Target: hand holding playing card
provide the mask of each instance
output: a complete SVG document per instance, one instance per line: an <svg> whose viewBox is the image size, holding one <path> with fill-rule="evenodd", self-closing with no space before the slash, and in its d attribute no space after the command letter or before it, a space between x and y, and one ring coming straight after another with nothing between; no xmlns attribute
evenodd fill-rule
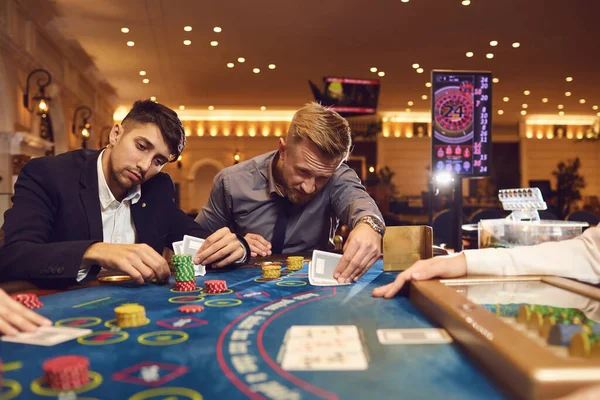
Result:
<svg viewBox="0 0 600 400"><path fill-rule="evenodd" d="M340 283L348 283L353 280L358 281L378 259L381 255L381 248L382 236L365 223L359 223L351 232L344 246L343 255L334 273L334 277Z"/></svg>
<svg viewBox="0 0 600 400"><path fill-rule="evenodd" d="M33 332L40 326L47 326L51 325L51 321L28 309L24 306L13 299L0 289L0 334L15 335L21 332Z"/></svg>
<svg viewBox="0 0 600 400"><path fill-rule="evenodd" d="M230 231L226 226L218 230L207 238L201 246L194 259L194 264L201 264L205 265L210 264L215 268L223 267L229 265L242 258L245 252L245 248L240 242L235 234Z"/></svg>

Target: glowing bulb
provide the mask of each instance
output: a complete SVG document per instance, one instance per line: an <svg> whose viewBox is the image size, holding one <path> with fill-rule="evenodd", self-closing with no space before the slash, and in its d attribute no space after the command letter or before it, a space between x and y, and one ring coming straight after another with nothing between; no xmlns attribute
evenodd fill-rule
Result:
<svg viewBox="0 0 600 400"><path fill-rule="evenodd" d="M180 105L179 108L181 110L185 110L185 106L184 105Z"/></svg>
<svg viewBox="0 0 600 400"><path fill-rule="evenodd" d="M504 111L503 110L499 110L497 111L498 115L503 115L504 113Z"/></svg>
<svg viewBox="0 0 600 400"><path fill-rule="evenodd" d="M183 41L183 44L187 46L191 45L191 40L187 39Z"/></svg>
<svg viewBox="0 0 600 400"><path fill-rule="evenodd" d="M422 68L418 68L417 67L416 72L420 74L424 72L424 69Z"/></svg>
<svg viewBox="0 0 600 400"><path fill-rule="evenodd" d="M227 63L227 67L230 68L234 68L235 64L231 62L229 63Z"/></svg>
<svg viewBox="0 0 600 400"><path fill-rule="evenodd" d="M369 167L369 172L372 173L374 173L375 172L375 168L372 166Z"/></svg>
<svg viewBox="0 0 600 400"><path fill-rule="evenodd" d="M486 58L490 59L494 58L494 54L492 53L487 53L486 56Z"/></svg>
<svg viewBox="0 0 600 400"><path fill-rule="evenodd" d="M548 103L549 99L547 98L542 98L542 102L544 103Z"/></svg>
<svg viewBox="0 0 600 400"><path fill-rule="evenodd" d="M148 73L146 71L142 70L140 72L139 70L139 74L140 76L144 76Z"/></svg>
<svg viewBox="0 0 600 400"><path fill-rule="evenodd" d="M427 82L426 81L425 86L429 88L430 87L432 86L431 82Z"/></svg>
<svg viewBox="0 0 600 400"><path fill-rule="evenodd" d="M474 54L473 52L467 52L466 55L466 57L471 58L475 55Z"/></svg>
<svg viewBox="0 0 600 400"><path fill-rule="evenodd" d="M218 46L219 42L218 44L218 41L211 41L210 44L213 48L214 47Z"/></svg>
<svg viewBox="0 0 600 400"><path fill-rule="evenodd" d="M530 90L526 90L522 93L527 96L531 94Z"/></svg>
<svg viewBox="0 0 600 400"><path fill-rule="evenodd" d="M276 65L274 64L270 64L269 63L268 68L272 70L276 69Z"/></svg>
<svg viewBox="0 0 600 400"><path fill-rule="evenodd" d="M514 48L518 48L520 47L520 43L518 42L514 42L513 44L512 42L512 47Z"/></svg>
<svg viewBox="0 0 600 400"><path fill-rule="evenodd" d="M415 64L412 64L413 69L416 69L420 67L421 66L417 63L413 63Z"/></svg>
<svg viewBox="0 0 600 400"><path fill-rule="evenodd" d="M260 109L261 111L265 111L266 110L266 106L261 106Z"/></svg>
<svg viewBox="0 0 600 400"><path fill-rule="evenodd" d="M135 45L135 42L131 41L128 41L127 44L127 46L132 47Z"/></svg>
<svg viewBox="0 0 600 400"><path fill-rule="evenodd" d="M414 104L414 102L412 101L408 101L407 105L408 103L408 106L413 106Z"/></svg>
<svg viewBox="0 0 600 400"><path fill-rule="evenodd" d="M213 30L216 33L218 33L222 32L222 28L217 26L218 27L214 27Z"/></svg>
<svg viewBox="0 0 600 400"><path fill-rule="evenodd" d="M88 138L90 135L90 131L89 133L88 129L84 128L85 129L82 129L81 133L83 137Z"/></svg>
<svg viewBox="0 0 600 400"><path fill-rule="evenodd" d="M494 47L498 45L498 41L494 40L492 41L490 41L490 46Z"/></svg>
<svg viewBox="0 0 600 400"><path fill-rule="evenodd" d="M147 84L151 81L147 78L146 78L141 81L145 84Z"/></svg>
<svg viewBox="0 0 600 400"><path fill-rule="evenodd" d="M379 71L378 74L379 77L381 77L385 76L385 72L383 71Z"/></svg>
<svg viewBox="0 0 600 400"><path fill-rule="evenodd" d="M244 57L240 57L236 60L240 63L244 63L246 61Z"/></svg>
<svg viewBox="0 0 600 400"><path fill-rule="evenodd" d="M129 28L125 27L123 27L122 29L121 27L121 32L123 33L127 33L129 32Z"/></svg>
<svg viewBox="0 0 600 400"><path fill-rule="evenodd" d="M209 111L213 111L215 109L214 106L210 105L208 108Z"/></svg>
<svg viewBox="0 0 600 400"><path fill-rule="evenodd" d="M40 101L38 107L40 111L46 111L48 108L47 104L43 99L41 100Z"/></svg>
<svg viewBox="0 0 600 400"><path fill-rule="evenodd" d="M258 68L254 68L253 71L253 73L257 74L260 73L260 69Z"/></svg>
<svg viewBox="0 0 600 400"><path fill-rule="evenodd" d="M190 26L185 26L184 29L184 31L188 32L192 31L192 27Z"/></svg>
<svg viewBox="0 0 600 400"><path fill-rule="evenodd" d="M505 102L509 102L509 97L504 97L503 100Z"/></svg>
<svg viewBox="0 0 600 400"><path fill-rule="evenodd" d="M371 67L370 70L370 72L374 72L373 73L377 72L378 68L377 70L377 67Z"/></svg>

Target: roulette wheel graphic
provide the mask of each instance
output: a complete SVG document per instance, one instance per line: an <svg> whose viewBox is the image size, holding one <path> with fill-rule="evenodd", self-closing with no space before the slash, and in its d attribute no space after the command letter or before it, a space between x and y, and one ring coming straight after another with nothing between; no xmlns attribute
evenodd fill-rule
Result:
<svg viewBox="0 0 600 400"><path fill-rule="evenodd" d="M460 86L450 86L444 87L435 92L434 103L434 129L436 137L446 143L460 143L469 140L473 137L473 120L474 116L473 95L473 85L467 82L463 82Z"/></svg>

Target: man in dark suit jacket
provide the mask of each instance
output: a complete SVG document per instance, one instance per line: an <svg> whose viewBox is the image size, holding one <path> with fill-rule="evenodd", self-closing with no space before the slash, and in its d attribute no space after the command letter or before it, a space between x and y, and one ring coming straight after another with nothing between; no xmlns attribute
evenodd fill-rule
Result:
<svg viewBox="0 0 600 400"><path fill-rule="evenodd" d="M184 234L198 236L202 233L198 225L173 202L174 186L170 176L159 171L167 162L176 160L185 146L185 135L182 125L175 112L162 105L149 101L138 101L122 123L114 126L111 132L109 145L103 150L78 150L56 156L33 159L24 166L16 182L12 208L6 212L4 226L5 244L0 250L0 281L24 279L47 283L57 286L95 277L101 267L126 273L139 283L156 278L163 281L169 277L168 264L160 254L164 247L171 247L172 242L181 240ZM210 235L197 254L202 263L219 267L237 262L245 262L250 254L247 243L225 228Z"/></svg>

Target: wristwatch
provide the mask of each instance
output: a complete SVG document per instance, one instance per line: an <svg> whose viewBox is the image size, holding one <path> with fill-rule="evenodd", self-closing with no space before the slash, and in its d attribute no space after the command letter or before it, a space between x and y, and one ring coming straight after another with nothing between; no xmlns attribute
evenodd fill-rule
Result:
<svg viewBox="0 0 600 400"><path fill-rule="evenodd" d="M383 237L384 234L386 229L385 224L377 217L368 215L360 218L357 222L355 226L361 223L365 223L369 225L374 231L378 233Z"/></svg>

